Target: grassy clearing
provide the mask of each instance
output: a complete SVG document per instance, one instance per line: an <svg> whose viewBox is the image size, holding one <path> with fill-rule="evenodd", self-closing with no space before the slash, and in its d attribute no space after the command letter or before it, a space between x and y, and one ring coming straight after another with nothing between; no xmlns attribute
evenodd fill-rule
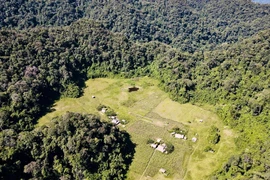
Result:
<svg viewBox="0 0 270 180"><path fill-rule="evenodd" d="M134 159L130 167L127 179L131 180L136 179L203 179L221 165L224 160L234 151L234 145L233 140L235 136L233 132L229 129L224 128L216 115L210 111L190 104L181 104L171 101L166 94L157 87L158 81L146 77L133 80L127 79L107 79L103 78L88 80L82 97L74 99L72 98L64 98L54 104L54 111L50 112L40 119L37 126L41 126L49 123L52 117L63 114L67 111L96 114L101 116L105 121L108 120L106 116L95 109L100 103L109 106L119 114L119 118L127 120L128 124L124 127L120 126L121 128L126 130L131 136L132 140L136 145L136 151ZM219 144L213 147L216 152L212 153L203 151L207 143L207 131L213 123L221 130L221 140ZM155 140L160 137L166 142L171 142L175 148L174 152L166 155L154 150L146 143L149 138ZM173 138L168 131L174 127L177 127L188 130L188 141ZM139 87L138 91L129 93L127 89L134 84ZM167 177L159 172L160 167L167 169ZM196 135L199 140L195 143L191 142L191 138ZM204 122L198 122L201 118ZM96 97L92 99L92 94Z"/></svg>
<svg viewBox="0 0 270 180"><path fill-rule="evenodd" d="M206 110L200 107L189 104L181 104L174 102L167 98L152 111L158 114L162 117L177 121L182 123L189 127L188 139L195 137L199 140L195 143L193 143L193 147L194 151L189 158L186 168L186 172L184 176L185 179L205 179L215 170L222 165L222 161L223 162L235 151L235 147L234 142L235 135L231 129L224 127L222 123L214 113L208 110ZM210 144L207 140L208 130L211 125L214 125L220 129L221 141L216 145L210 145L215 151L214 153L204 152L205 147Z"/></svg>

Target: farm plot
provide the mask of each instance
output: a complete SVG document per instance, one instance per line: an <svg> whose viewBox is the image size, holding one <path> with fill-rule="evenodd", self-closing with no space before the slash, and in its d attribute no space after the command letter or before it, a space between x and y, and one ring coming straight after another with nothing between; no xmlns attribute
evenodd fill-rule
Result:
<svg viewBox="0 0 270 180"><path fill-rule="evenodd" d="M128 123L118 125L121 129L125 130L131 135L132 141L136 144L135 155L128 172L127 179L131 180L144 179L199 179L207 176L222 164L234 149L234 140L235 135L230 129L226 129L214 113L203 108L189 104L180 104L169 99L167 94L162 91L158 88L158 82L147 77L135 79L109 79L105 78L93 79L87 81L83 96L79 98L65 98L61 99L54 104L52 112L47 114L39 120L38 126L48 124L53 117L64 114L66 111L97 114L105 121L110 121L105 114L98 111L97 107L101 104L108 106L116 112L119 119L123 119ZM221 130L221 140L215 147L216 152L213 155L208 152L204 152L205 144L207 144L207 131L213 123ZM160 138L164 142L170 142L174 147L174 151L168 154L162 153L152 148L147 143L148 139L156 140ZM170 130L176 127L187 130L187 140L172 137ZM195 136L199 139L195 144L191 139ZM129 92L129 88L137 87L136 91ZM167 173L159 173L160 169L165 169Z"/></svg>

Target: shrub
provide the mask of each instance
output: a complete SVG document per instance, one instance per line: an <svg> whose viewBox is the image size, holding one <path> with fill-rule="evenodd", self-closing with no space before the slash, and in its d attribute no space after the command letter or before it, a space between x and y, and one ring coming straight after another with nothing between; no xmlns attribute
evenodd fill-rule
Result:
<svg viewBox="0 0 270 180"><path fill-rule="evenodd" d="M155 142L155 141L149 138L147 141L147 144L151 144Z"/></svg>
<svg viewBox="0 0 270 180"><path fill-rule="evenodd" d="M168 153L172 153L174 151L174 147L172 143L168 142L166 144L167 148L166 149Z"/></svg>

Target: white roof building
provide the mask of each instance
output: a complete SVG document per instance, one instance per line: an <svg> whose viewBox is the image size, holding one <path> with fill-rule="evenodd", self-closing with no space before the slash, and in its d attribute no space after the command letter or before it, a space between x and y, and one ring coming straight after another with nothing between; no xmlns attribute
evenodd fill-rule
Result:
<svg viewBox="0 0 270 180"><path fill-rule="evenodd" d="M165 147L162 145L157 145L159 146L155 149L163 153L166 151L166 147Z"/></svg>
<svg viewBox="0 0 270 180"><path fill-rule="evenodd" d="M107 111L107 108L102 108L101 112L104 113Z"/></svg>
<svg viewBox="0 0 270 180"><path fill-rule="evenodd" d="M166 170L163 168L162 168L158 171L161 173L166 173Z"/></svg>
<svg viewBox="0 0 270 180"><path fill-rule="evenodd" d="M157 144L152 143L150 146L155 149L157 146Z"/></svg>
<svg viewBox="0 0 270 180"><path fill-rule="evenodd" d="M116 119L114 119L111 121L113 124L117 124L116 125L120 123L120 121Z"/></svg>
<svg viewBox="0 0 270 180"><path fill-rule="evenodd" d="M179 134L175 134L175 138L182 139L186 138L185 137L185 135Z"/></svg>

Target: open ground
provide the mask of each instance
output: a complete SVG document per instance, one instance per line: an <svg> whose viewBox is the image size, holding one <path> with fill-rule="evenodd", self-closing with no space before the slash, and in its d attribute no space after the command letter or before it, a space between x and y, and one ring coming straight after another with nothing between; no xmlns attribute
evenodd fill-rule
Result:
<svg viewBox="0 0 270 180"><path fill-rule="evenodd" d="M136 145L136 152L127 176L128 180L139 179L143 180L150 179L207 179L209 175L221 166L235 150L234 139L236 135L231 129L225 127L213 111L213 107L207 106L207 108L189 104L180 104L169 99L168 95L158 88L158 81L146 77L134 79L110 79L106 78L92 79L87 81L83 96L79 98L64 98L56 102L53 107L53 111L42 117L39 121L38 126L49 124L50 120L54 117L63 114L68 111L75 112L98 114L104 121L108 121L107 117L96 109L99 104L109 106L116 111L120 119L125 119L127 124L123 125L119 125L120 128L127 131L131 136L132 140ZM175 148L171 154L164 154L153 149L146 143L149 138L155 140L159 138L166 142L171 142ZM212 124L220 129L221 141L216 145L211 145L215 151L214 153L204 152L205 147L209 144L207 140L208 130ZM188 130L187 140L177 139L171 136L169 132L173 127L177 127ZM132 92L128 92L128 88L134 85L140 90ZM166 174L159 173L160 168L166 169ZM192 137L199 139L195 143L191 141Z"/></svg>

